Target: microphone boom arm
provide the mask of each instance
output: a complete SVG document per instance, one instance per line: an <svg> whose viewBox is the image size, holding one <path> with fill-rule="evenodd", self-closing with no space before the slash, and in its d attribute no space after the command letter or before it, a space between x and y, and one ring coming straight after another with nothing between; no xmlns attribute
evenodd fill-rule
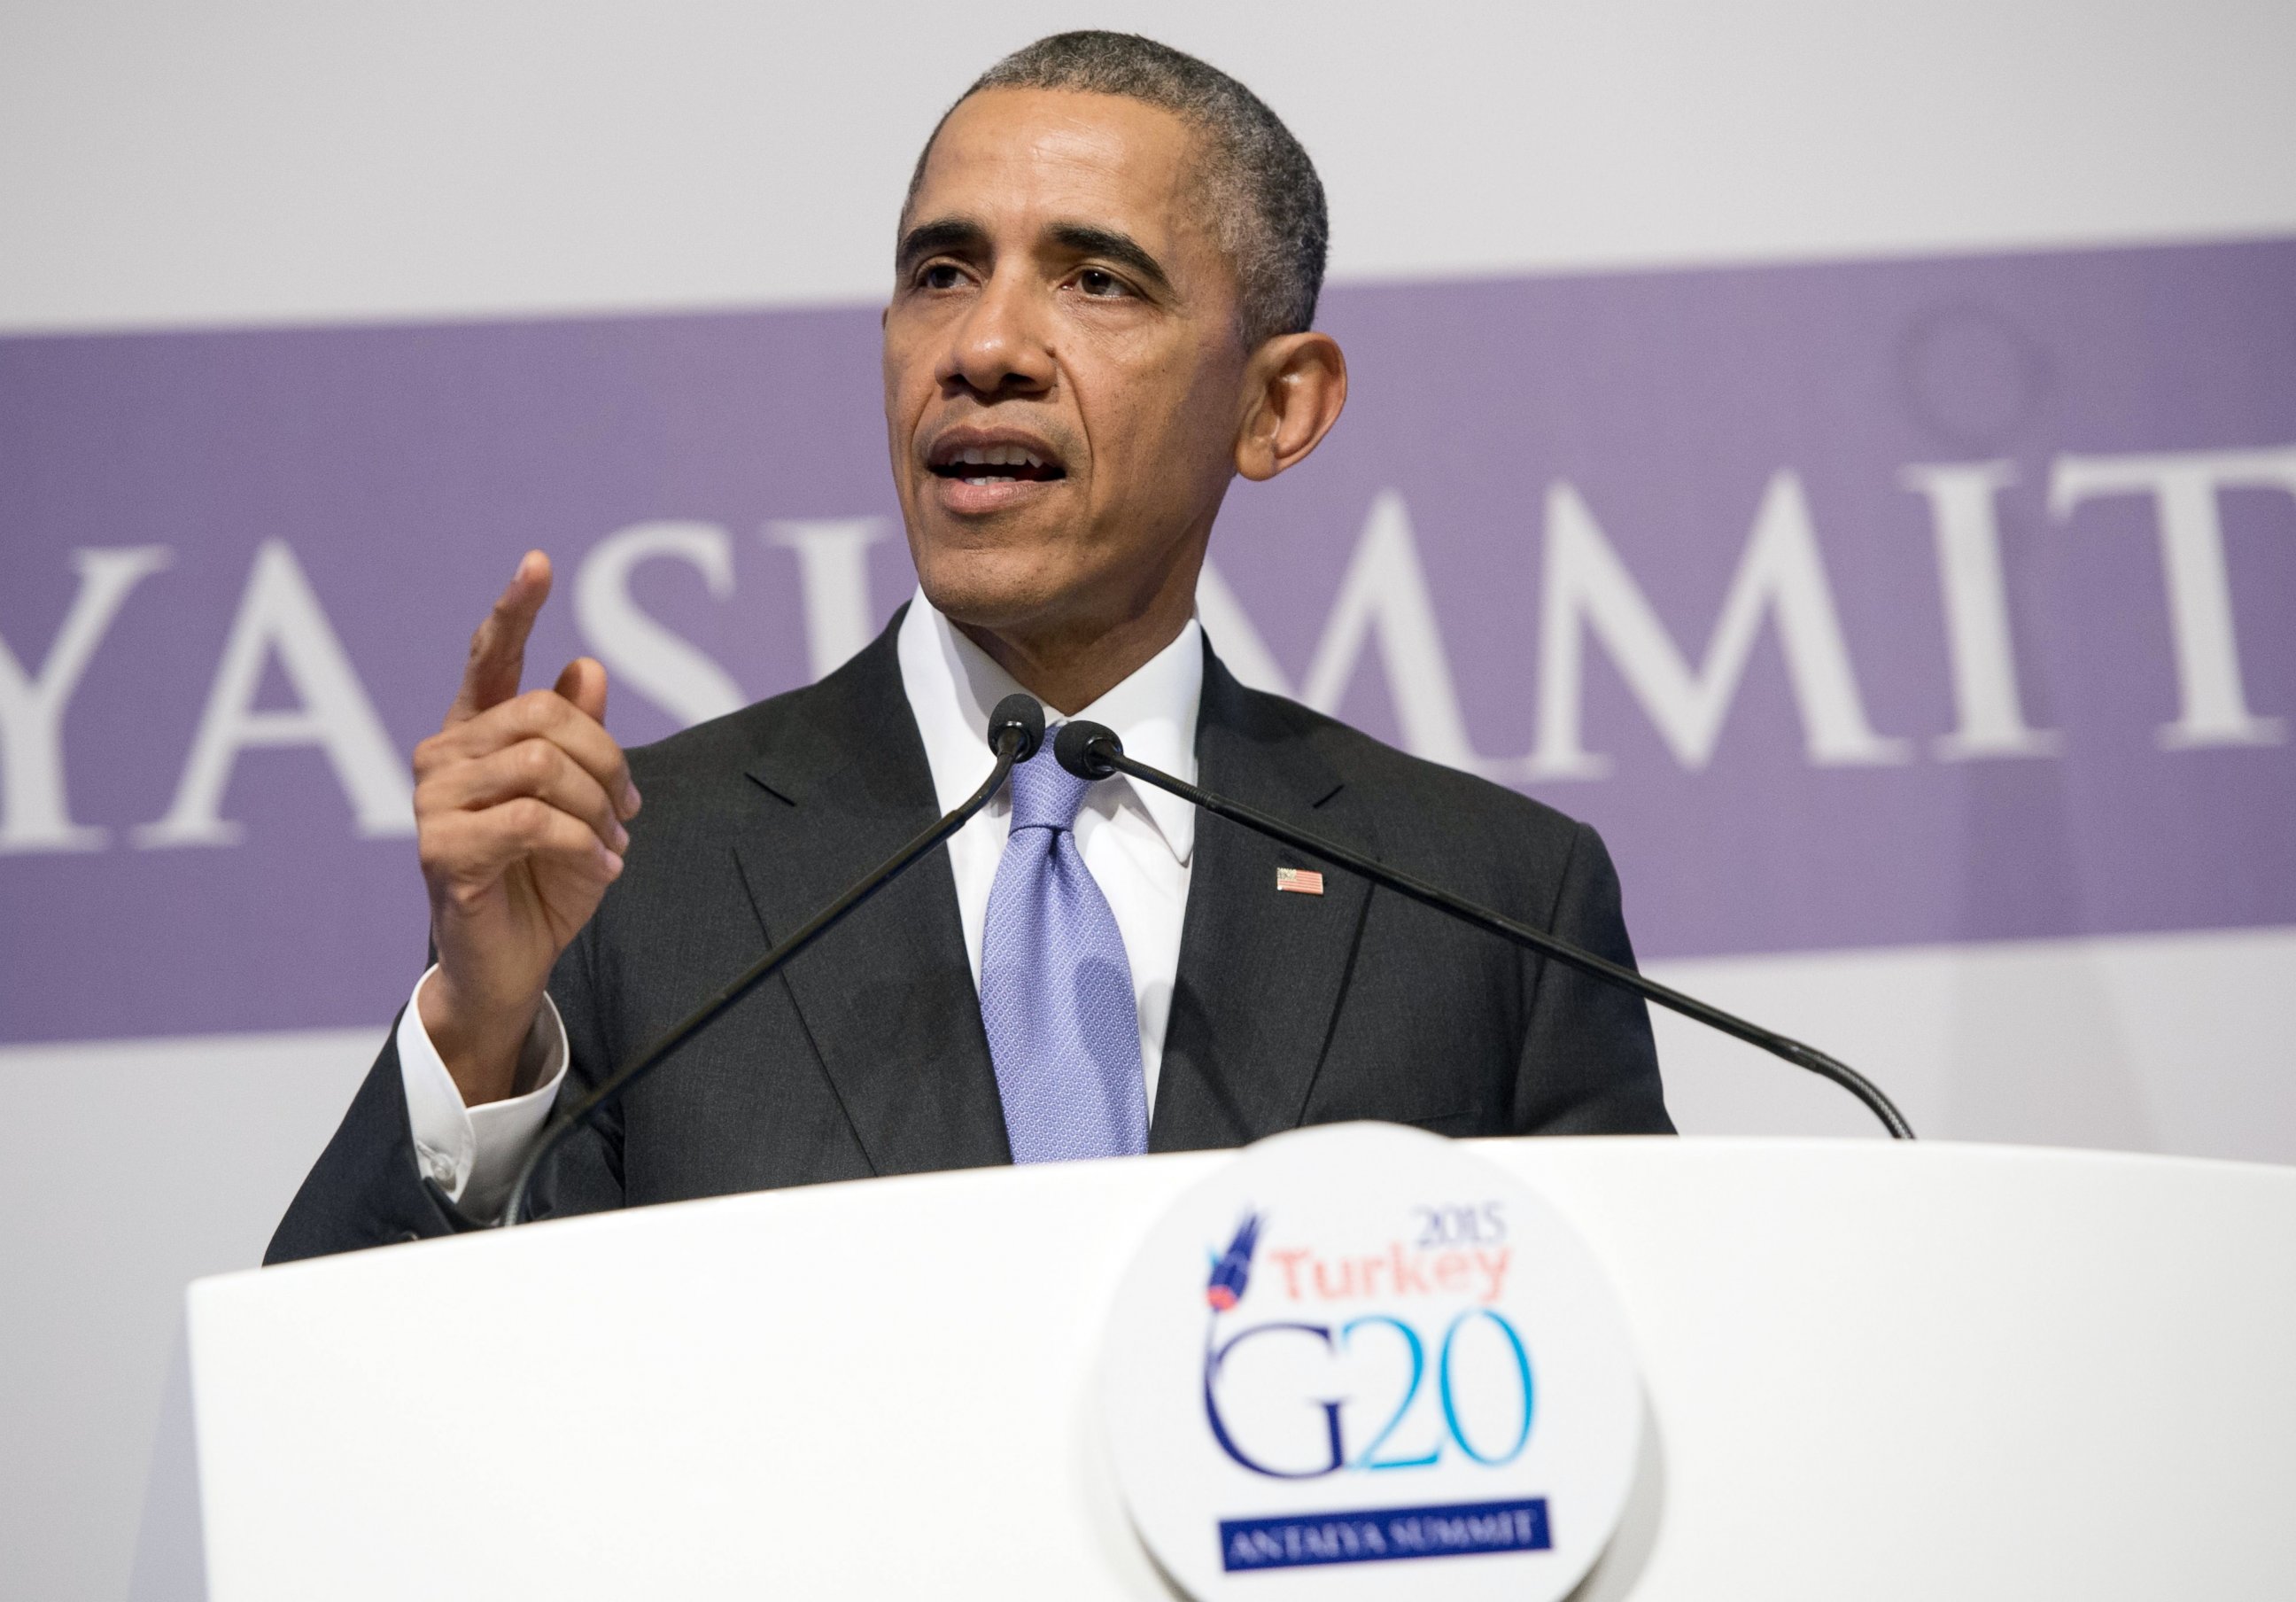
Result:
<svg viewBox="0 0 2296 1602"><path fill-rule="evenodd" d="M1914 1139L1914 1130L1885 1093L1855 1069L1824 1052L1721 1010L1538 929L1476 905L1429 883L1298 829L1255 809L1211 793L1127 756L1114 733L1096 725L1071 723L1062 727L1055 749L1064 766L1092 778L1117 772L1164 790L1202 809L1351 871L1364 878L1764 1050L1841 1086L1869 1109L1895 1139Z"/></svg>

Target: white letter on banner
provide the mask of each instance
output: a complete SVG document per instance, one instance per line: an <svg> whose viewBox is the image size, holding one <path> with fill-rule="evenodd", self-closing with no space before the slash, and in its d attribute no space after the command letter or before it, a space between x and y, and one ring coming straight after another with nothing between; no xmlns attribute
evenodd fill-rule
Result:
<svg viewBox="0 0 2296 1602"><path fill-rule="evenodd" d="M2218 491L2236 488L2280 489L2296 496L2296 446L2276 449L2057 458L2051 482L2051 509L2062 521L2083 499L2142 492L2154 498L2181 701L2179 719L2158 729L2158 741L2164 749L2275 744L2286 738L2283 719L2253 716L2247 707L2238 656L2218 503Z"/></svg>
<svg viewBox="0 0 2296 1602"><path fill-rule="evenodd" d="M1375 497L1298 698L1324 713L1335 712L1354 675L1365 644L1376 629L1404 747L1415 755L1471 772L1482 772L1494 766L1472 751L1406 503L1391 489ZM1200 575L1196 596L1200 622L1226 664L1250 687L1285 695L1291 694L1283 672L1228 585L1207 562Z"/></svg>
<svg viewBox="0 0 2296 1602"><path fill-rule="evenodd" d="M291 550L284 541L273 539L259 547L171 809L163 819L134 831L135 844L147 848L234 844L243 836L241 826L221 819L218 811L241 752L249 748L316 745L324 752L352 807L357 834L366 838L414 834L411 780L406 760L392 744ZM300 705L289 711L254 709L266 661L275 654Z"/></svg>
<svg viewBox="0 0 2296 1602"><path fill-rule="evenodd" d="M1286 697L1293 694L1288 679L1229 585L1208 559L1201 568L1196 594L1196 607L1200 625L1215 652L1240 682L1250 688Z"/></svg>
<svg viewBox="0 0 2296 1602"><path fill-rule="evenodd" d="M747 702L740 688L718 664L639 609L628 592L629 575L637 565L657 557L675 557L700 571L711 596L722 599L734 592L730 538L720 526L695 522L650 522L626 528L600 541L585 558L578 577L574 599L577 623L589 646L611 670L686 727L739 710Z"/></svg>
<svg viewBox="0 0 2296 1602"><path fill-rule="evenodd" d="M1365 642L1376 628L1404 747L1414 755L1475 773L1486 766L1471 748L1405 501L1391 489L1375 497L1319 645L1307 671L1300 699L1319 711L1335 712L1353 676Z"/></svg>
<svg viewBox="0 0 2296 1602"><path fill-rule="evenodd" d="M810 669L815 680L826 677L869 643L873 632L868 590L867 549L889 532L886 521L874 517L825 520L780 521L770 523L762 536L770 543L796 552L808 636Z"/></svg>
<svg viewBox="0 0 2296 1602"><path fill-rule="evenodd" d="M1695 678L1573 486L1559 480L1549 491L1542 604L1538 743L1523 770L1532 778L1595 777L1609 772L1610 760L1583 748L1584 633L1590 626L1676 756L1686 768L1702 768L1710 760L1767 612L1772 612L1802 721L1808 760L1821 766L1891 764L1908 760L1907 742L1878 735L1866 719L1828 585L1805 497L1796 474L1782 470L1769 482L1739 567Z"/></svg>
<svg viewBox="0 0 2296 1602"><path fill-rule="evenodd" d="M2034 730L2026 724L2021 711L1999 548L1996 494L2016 478L2011 463L1998 461L1977 464L1908 465L1899 473L1902 486L1926 497L1930 505L1945 613L1958 727L1933 744L1936 756L1947 760L2054 755L2062 745L2058 732Z"/></svg>
<svg viewBox="0 0 2296 1602"><path fill-rule="evenodd" d="M0 640L0 853L99 850L108 839L103 828L75 825L70 817L62 737L66 710L94 653L135 585L171 563L168 547L78 548L72 557L80 576L79 589L36 678L29 677L4 640Z"/></svg>

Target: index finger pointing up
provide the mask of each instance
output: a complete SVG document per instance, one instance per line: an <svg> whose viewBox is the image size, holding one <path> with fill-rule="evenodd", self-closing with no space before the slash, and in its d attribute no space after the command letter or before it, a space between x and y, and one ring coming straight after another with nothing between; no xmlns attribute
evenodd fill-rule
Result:
<svg viewBox="0 0 2296 1602"><path fill-rule="evenodd" d="M526 552L511 580L473 636L457 697L445 721L449 726L463 721L515 696L519 693L525 646L535 619L552 587L552 567L547 555L538 549Z"/></svg>

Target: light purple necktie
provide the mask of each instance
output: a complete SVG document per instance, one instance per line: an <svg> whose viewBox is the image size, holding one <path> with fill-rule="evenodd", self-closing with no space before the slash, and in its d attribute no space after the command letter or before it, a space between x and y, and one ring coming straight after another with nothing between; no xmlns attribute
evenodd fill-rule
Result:
<svg viewBox="0 0 2296 1602"><path fill-rule="evenodd" d="M1059 766L1050 728L1035 755L1012 770L1010 834L991 891L984 929L980 990L982 1013L1015 1163L1136 1154L1145 1152L1148 1125L1136 1006L1127 952L1110 906L1082 860L1072 826L1089 783Z"/></svg>

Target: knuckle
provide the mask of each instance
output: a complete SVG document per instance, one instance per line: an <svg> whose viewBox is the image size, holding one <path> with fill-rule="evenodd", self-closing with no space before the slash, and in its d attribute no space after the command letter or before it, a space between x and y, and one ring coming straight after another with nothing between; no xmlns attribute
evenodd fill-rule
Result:
<svg viewBox="0 0 2296 1602"><path fill-rule="evenodd" d="M461 831L440 826L435 822L418 826L417 850L418 860L427 879L453 874L459 869L467 842Z"/></svg>
<svg viewBox="0 0 2296 1602"><path fill-rule="evenodd" d="M504 716L508 727L527 736L548 735L555 721L554 712L550 703L554 698L548 690L529 690L504 704Z"/></svg>

